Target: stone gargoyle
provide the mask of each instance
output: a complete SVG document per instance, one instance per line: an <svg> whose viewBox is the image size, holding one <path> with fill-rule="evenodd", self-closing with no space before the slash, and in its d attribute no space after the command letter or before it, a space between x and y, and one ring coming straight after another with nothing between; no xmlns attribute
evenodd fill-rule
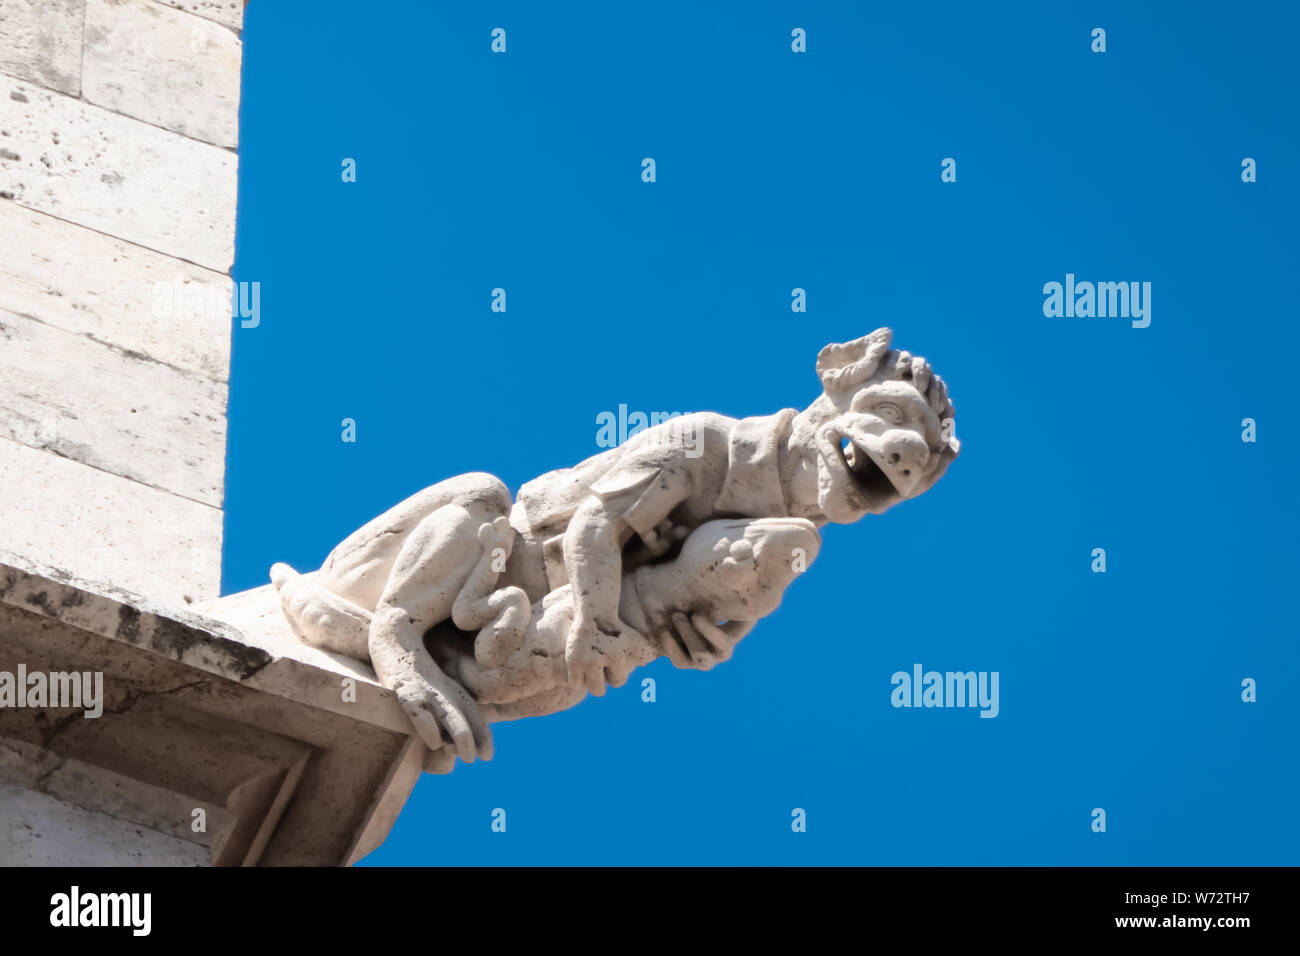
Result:
<svg viewBox="0 0 1300 956"><path fill-rule="evenodd" d="M430 751L425 769L447 773L457 758L492 758L491 722L555 713L625 683L632 670L664 655L680 668L707 669L726 659L756 621L776 609L788 584L817 556L821 524L853 522L927 491L959 452L947 388L924 359L890 348L893 333L883 327L855 341L823 347L815 365L824 390L808 408L743 419L704 412L668 419L568 469L549 472L525 484L514 501L503 482L488 474L465 474L428 487L371 521L335 547L318 571L301 575L282 563L270 569L284 613L297 637L311 645L371 662L381 683L395 692Z"/></svg>

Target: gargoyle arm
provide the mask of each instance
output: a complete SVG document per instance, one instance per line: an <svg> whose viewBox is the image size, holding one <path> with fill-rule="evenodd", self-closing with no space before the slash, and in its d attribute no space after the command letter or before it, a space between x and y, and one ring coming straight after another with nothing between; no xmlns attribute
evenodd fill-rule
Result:
<svg viewBox="0 0 1300 956"><path fill-rule="evenodd" d="M627 628L618 617L621 588L623 546L634 532L651 547L658 540L657 529L691 492L690 476L683 470L661 467L647 477L589 496L570 519L563 544L565 569L574 594L574 623L565 648L572 683L581 681L594 696L604 695L606 682L605 669L610 663L600 651L603 638L616 638Z"/></svg>

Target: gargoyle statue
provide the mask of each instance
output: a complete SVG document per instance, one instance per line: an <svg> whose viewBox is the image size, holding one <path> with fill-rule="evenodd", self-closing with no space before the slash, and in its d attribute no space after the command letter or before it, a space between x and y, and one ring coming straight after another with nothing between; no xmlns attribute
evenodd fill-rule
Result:
<svg viewBox="0 0 1300 956"><path fill-rule="evenodd" d="M774 611L791 581L816 557L824 523L851 523L925 492L941 477L959 450L947 388L924 359L890 348L892 333L883 327L855 341L823 347L815 364L824 390L807 409L738 420L706 411L666 420L568 469L549 472L523 485L515 501L499 478L479 473L450 478L415 494L356 531L334 549L318 571L301 575L282 563L270 569L285 615L298 638L311 645L371 662L381 683L394 691L430 751L425 769L447 773L457 758L492 758L491 722L554 713L625 683L632 670L664 655L680 668L708 669L726 659L758 619Z"/></svg>

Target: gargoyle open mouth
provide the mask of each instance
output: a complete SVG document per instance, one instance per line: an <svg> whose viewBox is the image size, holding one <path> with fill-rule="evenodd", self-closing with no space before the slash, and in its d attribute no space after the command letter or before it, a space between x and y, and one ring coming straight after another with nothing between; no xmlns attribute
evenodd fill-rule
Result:
<svg viewBox="0 0 1300 956"><path fill-rule="evenodd" d="M846 468L858 489L870 501L877 501L900 493L891 480L866 450L846 436L841 442L840 455Z"/></svg>

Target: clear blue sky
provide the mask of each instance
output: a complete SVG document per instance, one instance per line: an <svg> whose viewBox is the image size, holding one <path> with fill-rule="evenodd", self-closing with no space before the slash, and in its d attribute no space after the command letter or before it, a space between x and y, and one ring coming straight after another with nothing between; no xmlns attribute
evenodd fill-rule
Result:
<svg viewBox="0 0 1300 956"><path fill-rule="evenodd" d="M880 517L826 531L821 558L727 663L704 675L658 662L624 687L558 716L496 726L496 759L422 779L375 863L1295 864L1300 861L1296 567L1295 267L1297 256L1296 14L1290 4L426 3L319 3L309 10L254 1L246 24L236 279L262 283L260 327L234 330L223 590L262 585L273 560L311 569L351 530L416 489L467 470L490 470L511 486L595 453L598 413L629 409L761 414L814 399L816 350L890 324L898 346L927 356L951 386L964 453L931 492ZM1000 715L890 707L890 676L919 662L928 669L1000 672ZM1044 317L1043 283L1081 280L1152 282L1150 327L1116 319ZM657 678L657 702L640 701L639 677ZM507 289L508 313L489 311L492 288ZM807 289L808 313L790 312L792 288ZM507 53L489 51L492 28L507 29ZM342 158L357 159L358 183L341 182ZM1258 183L1241 182L1242 158L1258 161ZM957 159L957 183L939 181L944 157ZM1107 573L1091 573L1092 549L1107 549ZM793 28L807 30L807 54L790 51ZM657 160L657 183L641 182L642 158ZM1258 681L1258 702L1240 701L1244 677ZM791 832L792 809L807 810L808 832ZM1107 30L1106 53L1090 51L1092 28ZM1090 831L1094 807L1107 810L1107 833ZM340 441L342 419L356 419L357 443ZM1258 442L1242 443L1244 417L1258 421ZM507 810L507 833L489 829L496 807Z"/></svg>

